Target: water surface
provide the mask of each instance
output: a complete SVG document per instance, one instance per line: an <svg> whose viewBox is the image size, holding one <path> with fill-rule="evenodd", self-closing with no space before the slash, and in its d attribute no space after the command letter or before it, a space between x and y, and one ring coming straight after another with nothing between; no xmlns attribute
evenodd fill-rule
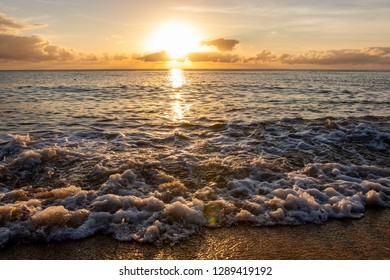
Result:
<svg viewBox="0 0 390 280"><path fill-rule="evenodd" d="M176 242L201 232L204 227L225 227L244 223L257 226L323 223L335 218L360 218L369 206L390 207L390 71L183 71L175 69L168 71L0 71L0 242L2 246L10 241L22 241L79 239L99 233L109 234L119 240L134 240L144 242Z"/></svg>

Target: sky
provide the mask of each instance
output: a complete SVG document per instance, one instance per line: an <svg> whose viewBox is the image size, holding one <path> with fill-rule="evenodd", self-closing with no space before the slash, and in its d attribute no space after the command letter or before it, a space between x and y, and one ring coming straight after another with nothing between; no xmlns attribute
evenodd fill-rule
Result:
<svg viewBox="0 0 390 280"><path fill-rule="evenodd" d="M181 67L186 68L271 69L390 69L390 0L384 0L191 0L187 1L171 0L36 0L0 0L0 69L132 69Z"/></svg>

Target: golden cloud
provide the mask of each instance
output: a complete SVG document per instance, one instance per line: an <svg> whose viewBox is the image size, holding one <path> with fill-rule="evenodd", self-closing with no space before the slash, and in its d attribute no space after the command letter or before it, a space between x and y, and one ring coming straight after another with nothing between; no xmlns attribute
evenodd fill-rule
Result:
<svg viewBox="0 0 390 280"><path fill-rule="evenodd" d="M0 13L0 33L7 34L16 34L19 30L43 27L47 25L41 24L28 24L19 22L16 20L7 16L7 15Z"/></svg>
<svg viewBox="0 0 390 280"><path fill-rule="evenodd" d="M238 55L228 54L216 52L193 52L188 55L188 59L193 62L212 62L229 63L233 63L237 62L241 59Z"/></svg>
<svg viewBox="0 0 390 280"><path fill-rule="evenodd" d="M134 55L133 58L139 60L146 62L167 62L173 59L171 59L166 51L161 51L159 52L146 54L144 55Z"/></svg>
<svg viewBox="0 0 390 280"><path fill-rule="evenodd" d="M370 48L358 49L348 49L334 50L318 51L314 50L295 55L287 54L277 55L268 50L264 50L256 55L257 56L249 58L245 61L258 64L263 63L278 62L283 64L292 65L304 64L305 65L323 65L327 66L334 65L367 65L371 64L378 65L390 65L390 47L368 47Z"/></svg>
<svg viewBox="0 0 390 280"><path fill-rule="evenodd" d="M234 39L228 39L220 38L218 39L217 39L209 41L202 41L201 44L203 45L216 47L215 48L218 50L223 52L228 51L233 51L236 45L239 44L239 41Z"/></svg>
<svg viewBox="0 0 390 280"><path fill-rule="evenodd" d="M9 60L20 60L36 62L44 61L57 60L62 61L67 60L71 60L75 58L75 54L73 51L53 45L38 36L21 36L9 34L0 34L0 59Z"/></svg>

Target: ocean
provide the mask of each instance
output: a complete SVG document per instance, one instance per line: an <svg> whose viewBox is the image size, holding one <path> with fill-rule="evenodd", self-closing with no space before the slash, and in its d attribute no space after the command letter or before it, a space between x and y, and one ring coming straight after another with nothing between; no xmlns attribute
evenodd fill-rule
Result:
<svg viewBox="0 0 390 280"><path fill-rule="evenodd" d="M17 243L81 239L98 234L109 235L120 241L134 241L158 244L173 244L203 233L205 228L215 227L291 225L310 223L325 224L331 219L361 218L369 207L390 208L390 71L210 71L173 69L153 71L0 71L0 248L9 243Z"/></svg>

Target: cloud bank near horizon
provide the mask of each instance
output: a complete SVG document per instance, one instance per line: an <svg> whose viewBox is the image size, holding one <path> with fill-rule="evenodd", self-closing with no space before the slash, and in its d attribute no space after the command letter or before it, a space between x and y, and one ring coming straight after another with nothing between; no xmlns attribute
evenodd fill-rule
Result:
<svg viewBox="0 0 390 280"><path fill-rule="evenodd" d="M390 47L367 47L369 48L357 49L350 49L332 50L318 51L314 50L295 55L285 54L278 55L273 53L269 50L263 50L255 56L244 60L248 63L262 64L265 63L279 63L287 65L319 65L323 66L340 65L377 65L390 66Z"/></svg>
<svg viewBox="0 0 390 280"><path fill-rule="evenodd" d="M215 62L228 64L237 64L260 65L282 65L287 66L306 65L329 66L338 66L343 65L358 66L371 65L386 66L390 67L390 47L369 47L361 49L352 49L330 50L321 51L313 50L298 54L276 54L269 50L262 50L256 56L248 57L232 53L220 52L192 52L187 55L187 59L192 62ZM165 62L170 61L169 56L163 51L157 53L153 53L141 56L132 56L135 58L147 62Z"/></svg>

